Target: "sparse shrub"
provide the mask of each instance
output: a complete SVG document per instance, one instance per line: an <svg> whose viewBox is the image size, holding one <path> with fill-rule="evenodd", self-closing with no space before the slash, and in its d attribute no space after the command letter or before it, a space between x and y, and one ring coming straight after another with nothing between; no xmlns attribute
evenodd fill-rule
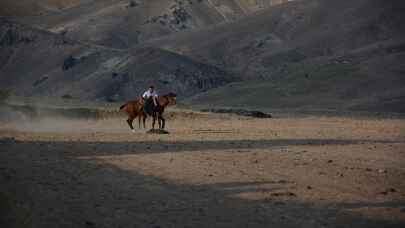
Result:
<svg viewBox="0 0 405 228"><path fill-rule="evenodd" d="M10 92L6 90L0 90L0 103L4 103L8 98L10 96Z"/></svg>
<svg viewBox="0 0 405 228"><path fill-rule="evenodd" d="M48 78L46 75L45 77L43 77L37 80L33 83L34 88L35 87L46 81Z"/></svg>
<svg viewBox="0 0 405 228"><path fill-rule="evenodd" d="M129 2L129 7L132 7L130 8L138 6L138 3L136 1L132 0Z"/></svg>
<svg viewBox="0 0 405 228"><path fill-rule="evenodd" d="M0 46L11 46L18 42L17 41L18 38L14 30L10 29L8 29L6 33L5 33L0 41Z"/></svg>
<svg viewBox="0 0 405 228"><path fill-rule="evenodd" d="M118 102L116 101L118 100L113 97L108 97L107 96L106 101L111 103L116 102Z"/></svg>
<svg viewBox="0 0 405 228"><path fill-rule="evenodd" d="M65 59L63 64L62 69L65 71L73 67L77 64L78 64L79 60L75 59L73 56L69 56L69 57Z"/></svg>
<svg viewBox="0 0 405 228"><path fill-rule="evenodd" d="M16 29L10 28L9 28L1 38L0 41L0 46L12 46L20 43L24 43L26 44L34 41L35 39L35 37L31 35L18 33Z"/></svg>
<svg viewBox="0 0 405 228"><path fill-rule="evenodd" d="M66 94L61 97L64 99L71 99L74 97L70 96L72 95Z"/></svg>
<svg viewBox="0 0 405 228"><path fill-rule="evenodd" d="M166 80L158 80L159 82L165 85L169 84L170 82Z"/></svg>

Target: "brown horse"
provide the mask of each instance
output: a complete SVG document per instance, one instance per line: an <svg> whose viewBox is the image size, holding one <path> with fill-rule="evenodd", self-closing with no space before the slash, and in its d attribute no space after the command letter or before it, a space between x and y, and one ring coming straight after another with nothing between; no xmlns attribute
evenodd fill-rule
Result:
<svg viewBox="0 0 405 228"><path fill-rule="evenodd" d="M143 116L143 128L147 128L145 126L146 115L143 110L144 104L144 99L140 98L141 99L129 101L120 107L120 110L122 110L127 113L128 117L127 122L131 130L134 131L134 128L132 124L134 119L137 117L138 117L138 125L140 129L141 127L141 119Z"/></svg>
<svg viewBox="0 0 405 228"><path fill-rule="evenodd" d="M139 129L141 126L141 117L143 120L143 125L144 129L147 115L144 111L145 99L141 98L137 100L130 101L120 107L120 110L124 110L128 115L127 123L133 132L134 130L132 123L135 118L138 117ZM163 113L166 107L172 105L176 105L176 94L172 93L167 94L162 96L157 97L157 106L155 106L150 114L153 118L152 127L154 130L156 119L158 119L159 129L164 129L165 125L165 120L163 117Z"/></svg>

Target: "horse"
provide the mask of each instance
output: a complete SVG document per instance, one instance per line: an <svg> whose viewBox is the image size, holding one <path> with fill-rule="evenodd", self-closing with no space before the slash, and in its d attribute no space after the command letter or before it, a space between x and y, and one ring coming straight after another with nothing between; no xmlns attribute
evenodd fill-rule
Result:
<svg viewBox="0 0 405 228"><path fill-rule="evenodd" d="M143 110L144 104L144 99L140 98L140 99L129 101L120 107L120 110L122 110L127 113L128 117L127 122L131 130L134 131L134 128L132 124L134 119L137 117L138 117L138 127L141 128L141 117L145 117L143 119L143 128L146 128L145 123L146 119L146 115Z"/></svg>
<svg viewBox="0 0 405 228"><path fill-rule="evenodd" d="M141 128L141 117L143 121L143 128L146 128L145 125L147 114L153 117L152 127L154 130L156 119L158 119L159 129L164 129L165 125L165 120L163 117L163 113L166 107L172 105L176 105L176 94L172 93L167 94L162 96L157 96L157 106L154 106L152 112L148 114L144 111L145 99L141 98L137 100L130 101L121 106L119 110L124 110L128 115L127 123L133 132L134 130L132 123L135 118L138 117L139 128Z"/></svg>

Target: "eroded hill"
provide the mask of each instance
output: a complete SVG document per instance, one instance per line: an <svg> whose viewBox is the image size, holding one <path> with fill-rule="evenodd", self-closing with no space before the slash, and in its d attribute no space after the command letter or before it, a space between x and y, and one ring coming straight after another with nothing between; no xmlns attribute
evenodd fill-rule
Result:
<svg viewBox="0 0 405 228"><path fill-rule="evenodd" d="M226 84L237 79L237 77L215 67L192 60L184 56L159 49L149 48L144 48L133 51L127 51L79 42L70 39L65 36L31 28L2 19L0 26L0 71L1 75L0 80L3 89L10 90L13 94L25 96L64 96L83 99L93 99L124 100L139 97L142 91L151 83L156 84L162 93L172 91L178 93L181 97L190 96L200 92Z"/></svg>
<svg viewBox="0 0 405 228"><path fill-rule="evenodd" d="M58 95L71 94L75 97L125 100L137 94L150 82L154 82L165 91L172 90L185 96L190 104L225 106L245 106L259 108L319 109L405 112L404 107L405 82L403 78L405 53L404 3L399 0L388 1L370 0L343 1L323 0L275 1L211 0L174 1L169 0L141 1L88 1L76 1L58 10L35 16L26 15L12 18L19 26L24 23L30 34L44 34L33 41L29 35L17 40L9 38L15 35L2 28L1 83L14 92L25 95ZM24 35L26 30L16 29Z"/></svg>
<svg viewBox="0 0 405 228"><path fill-rule="evenodd" d="M138 45L144 41L180 32L194 30L208 27L237 20L261 10L286 1L280 0L263 0L259 1L237 0L106 0L58 1L44 0L38 1L26 0L22 3L7 0L3 3L10 11L5 10L4 15L16 15L18 20L24 23L28 23L55 32L63 33L74 39L85 40L112 47L125 48ZM10 10L15 8L20 10Z"/></svg>
<svg viewBox="0 0 405 228"><path fill-rule="evenodd" d="M307 0L294 2L277 6L235 22L198 31L171 36L150 42L150 46L159 46L165 49L185 54L193 58L219 67L237 72L245 78L245 82L238 83L203 94L193 99L193 103L200 103L220 105L248 105L260 108L266 107L293 108L379 110L404 112L404 101L405 83L403 79L405 50L404 16L405 4L400 1L383 2L376 0L360 0L349 2L322 0ZM235 99L231 94L243 94Z"/></svg>

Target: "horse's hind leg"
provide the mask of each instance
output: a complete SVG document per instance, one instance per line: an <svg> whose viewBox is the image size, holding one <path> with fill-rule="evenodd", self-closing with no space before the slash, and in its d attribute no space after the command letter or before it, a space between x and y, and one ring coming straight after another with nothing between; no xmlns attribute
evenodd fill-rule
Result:
<svg viewBox="0 0 405 228"><path fill-rule="evenodd" d="M165 127L165 123L166 121L163 117L162 113L159 113L158 117L159 121L159 129L164 129Z"/></svg>
<svg viewBox="0 0 405 228"><path fill-rule="evenodd" d="M145 130L146 127L146 123L145 125L147 116L144 112L143 117L143 127Z"/></svg>
<svg viewBox="0 0 405 228"><path fill-rule="evenodd" d="M134 131L133 124L132 126L133 120L135 118L131 118L131 117L127 119L127 122L131 130Z"/></svg>
<svg viewBox="0 0 405 228"><path fill-rule="evenodd" d="M159 117L162 123L161 129L164 129L165 127L165 120L161 114Z"/></svg>
<svg viewBox="0 0 405 228"><path fill-rule="evenodd" d="M138 128L141 128L141 119L142 115L140 115L142 114L138 115Z"/></svg>

